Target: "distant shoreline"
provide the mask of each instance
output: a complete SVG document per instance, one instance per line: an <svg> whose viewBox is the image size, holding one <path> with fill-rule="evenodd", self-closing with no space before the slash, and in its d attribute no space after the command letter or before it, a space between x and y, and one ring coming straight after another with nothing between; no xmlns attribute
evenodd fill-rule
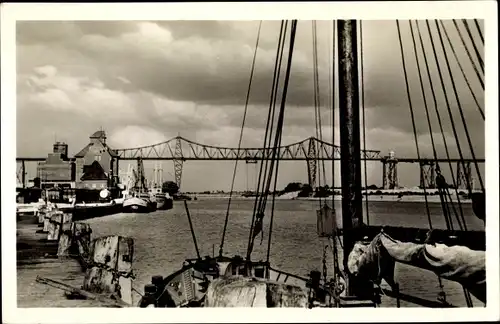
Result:
<svg viewBox="0 0 500 324"><path fill-rule="evenodd" d="M368 201L385 202L425 202L425 196L422 194L404 194L401 196L397 196L399 195L394 193L392 194L368 194ZM313 201L322 199L331 200L332 196L323 198L315 197L297 197L297 192L290 192L275 198L278 200L296 200ZM199 199L228 199L230 195L227 193L190 193L186 195L194 198L195 197ZM440 203L440 197L436 194L430 196L428 192L427 197L427 202ZM233 193L232 198L235 199L239 199L250 200L256 197L246 197L242 196L242 193ZM466 199L460 196L460 203L471 203L471 199ZM335 195L334 200L337 201L341 201L342 199L341 195ZM452 193L452 200L456 202L456 195ZM362 201L366 201L366 194L363 193Z"/></svg>

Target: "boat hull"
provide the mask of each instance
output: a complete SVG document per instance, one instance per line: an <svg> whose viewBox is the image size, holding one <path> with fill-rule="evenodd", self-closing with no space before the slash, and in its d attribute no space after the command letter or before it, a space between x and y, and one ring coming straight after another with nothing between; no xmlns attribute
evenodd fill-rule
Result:
<svg viewBox="0 0 500 324"><path fill-rule="evenodd" d="M89 206L77 205L70 209L68 209L73 215L73 221L83 220L98 217L106 216L116 214L120 212L122 208L122 205L118 203L108 203L106 204L96 204Z"/></svg>
<svg viewBox="0 0 500 324"><path fill-rule="evenodd" d="M124 199L123 205L123 209L122 207L123 212L134 213L146 213L154 211L156 208L156 203L154 203L148 200L136 197L132 197L125 200Z"/></svg>
<svg viewBox="0 0 500 324"><path fill-rule="evenodd" d="M173 199L169 197L167 197L163 195L158 195L154 198L156 198L156 206L158 210L168 210L173 208Z"/></svg>

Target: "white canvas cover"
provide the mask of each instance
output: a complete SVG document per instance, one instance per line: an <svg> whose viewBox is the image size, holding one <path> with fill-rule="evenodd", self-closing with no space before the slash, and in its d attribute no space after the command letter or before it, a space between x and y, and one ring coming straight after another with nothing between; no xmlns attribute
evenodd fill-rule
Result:
<svg viewBox="0 0 500 324"><path fill-rule="evenodd" d="M383 279L390 285L394 285L394 273L395 261L432 271L443 278L460 283L482 302L486 302L486 284L485 251L475 251L463 246L449 246L442 244L418 244L407 242L403 242L393 239L385 233L380 233L368 244L358 242L349 255L348 266L350 272L357 276L372 280L378 283Z"/></svg>

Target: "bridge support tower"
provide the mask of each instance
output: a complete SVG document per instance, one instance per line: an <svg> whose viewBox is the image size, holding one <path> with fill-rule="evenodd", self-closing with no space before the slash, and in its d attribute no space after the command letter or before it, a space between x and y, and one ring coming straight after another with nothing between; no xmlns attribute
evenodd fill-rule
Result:
<svg viewBox="0 0 500 324"><path fill-rule="evenodd" d="M456 176L457 180L457 188L460 189L466 189L470 186L471 189L473 189L472 181L471 162L463 162L463 163L459 161L458 163L457 161L457 172Z"/></svg>
<svg viewBox="0 0 500 324"><path fill-rule="evenodd" d="M174 153L174 157L173 161L174 165L175 182L179 188L179 192L181 190L181 186L182 172L184 159L183 156L181 142L181 138L177 136L176 140Z"/></svg>
<svg viewBox="0 0 500 324"><path fill-rule="evenodd" d="M316 185L317 163L317 152L315 143L314 139L310 138L308 145L307 159L306 159L308 175L308 182L311 188L314 190Z"/></svg>
<svg viewBox="0 0 500 324"><path fill-rule="evenodd" d="M397 167L398 161L395 157L394 151L390 151L389 156L385 156L382 160L383 166L383 189L393 189L398 188L398 182Z"/></svg>
<svg viewBox="0 0 500 324"><path fill-rule="evenodd" d="M432 189L436 189L436 184L435 165L434 161L420 161L420 188Z"/></svg>

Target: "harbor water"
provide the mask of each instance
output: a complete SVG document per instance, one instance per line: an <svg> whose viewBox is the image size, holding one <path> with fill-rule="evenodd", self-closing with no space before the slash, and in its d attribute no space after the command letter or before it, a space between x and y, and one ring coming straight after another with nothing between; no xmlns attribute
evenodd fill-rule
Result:
<svg viewBox="0 0 500 324"><path fill-rule="evenodd" d="M146 214L119 214L86 220L93 228L93 237L116 234L134 238L135 246L133 266L136 277L133 287L142 292L144 285L150 282L152 275L167 275L180 268L186 258L195 258L196 254L183 202L176 201L172 210L162 211ZM316 235L316 211L320 202L311 200L277 200L275 208L270 261L273 267L306 277L311 270L322 270L323 249L327 242ZM199 248L202 256L218 254L223 226L228 203L227 199L202 198L188 203ZM429 228L425 203L417 202L368 202L369 224ZM224 254L229 256L236 255L245 256L254 202L254 199L232 199L230 214L224 246ZM432 300L436 300L440 291L438 279L436 275L428 271L404 265L396 265L396 280L400 285L400 292ZM268 207L264 220L264 234L257 237L252 260L266 260L271 211ZM467 307L462 287L456 283L443 280L444 289L448 302L455 306ZM463 204L463 210L469 230L480 230L484 228L483 223L473 215L471 204ZM433 228L446 228L439 203L429 203ZM391 307L396 305L394 299L382 298L382 306ZM335 206L340 226L341 202L336 200ZM401 301L401 307L411 307L416 305ZM474 307L484 305L473 297ZM331 251L327 263L332 266ZM333 272L329 267L329 276Z"/></svg>

